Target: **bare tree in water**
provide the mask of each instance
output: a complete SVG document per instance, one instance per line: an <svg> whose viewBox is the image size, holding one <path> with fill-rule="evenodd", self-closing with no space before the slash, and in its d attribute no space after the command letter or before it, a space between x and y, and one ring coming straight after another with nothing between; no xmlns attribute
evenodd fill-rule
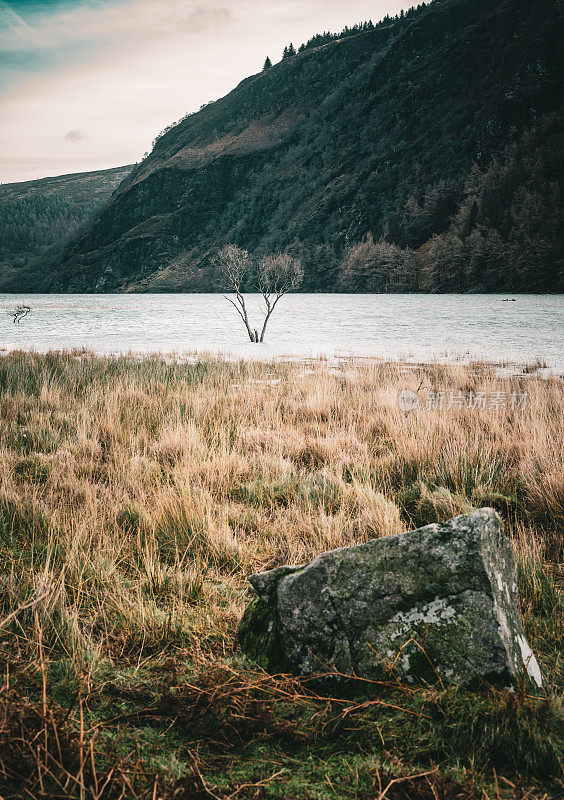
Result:
<svg viewBox="0 0 564 800"><path fill-rule="evenodd" d="M259 262L257 270L257 279L259 290L265 302L264 319L260 334L257 329L251 328L242 288L245 281L253 273L253 259L247 251L229 243L218 253L218 263L230 287L235 294L236 299L225 297L236 309L243 321L251 342L257 343L263 342L268 322L279 300L286 294L299 288L303 278L303 271L300 260L284 253L265 256Z"/></svg>
<svg viewBox="0 0 564 800"><path fill-rule="evenodd" d="M13 318L13 323L18 323L26 316L32 311L31 307L24 305L19 305L13 310L7 311L7 314Z"/></svg>
<svg viewBox="0 0 564 800"><path fill-rule="evenodd" d="M240 248L235 245L229 244L219 251L217 258L218 264L224 275L230 288L236 294L236 301L229 297L225 298L234 306L241 317L245 326L251 342L257 341L256 336L256 332L251 329L244 297L242 293L242 286L252 269L252 259L248 251Z"/></svg>
<svg viewBox="0 0 564 800"><path fill-rule="evenodd" d="M258 274L259 289L265 301L265 316L260 336L260 342L263 342L267 325L271 315L280 299L286 294L299 288L303 279L303 271L300 260L285 253L279 253L265 256L260 260Z"/></svg>

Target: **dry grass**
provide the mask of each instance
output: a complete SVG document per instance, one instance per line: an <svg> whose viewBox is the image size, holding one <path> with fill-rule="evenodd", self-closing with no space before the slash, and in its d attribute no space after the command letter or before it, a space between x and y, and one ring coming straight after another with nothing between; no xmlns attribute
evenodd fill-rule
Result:
<svg viewBox="0 0 564 800"><path fill-rule="evenodd" d="M128 779L137 795L151 797L154 786L183 786L184 797L276 797L281 778L269 781L243 775L221 788L222 765L216 752L206 768L218 778L213 789L193 748L181 761L158 761L150 737L135 758L134 778L127 778L131 755L108 741L114 735L131 739L107 720L116 712L116 695L103 688L118 683L127 693L128 715L145 714L156 698L134 697L150 673L154 693L172 669L177 694L195 683L185 670L238 669L252 707L256 675L234 655L234 633L247 598L246 574L282 563L304 563L320 551L406 530L487 504L499 509L519 561L524 620L548 678L548 702L557 705L564 667L558 645L563 630L559 595L564 528L563 384L555 379L543 380L532 374L499 379L491 366L402 368L389 365L345 363L335 370L320 362L311 366L206 360L193 364L167 363L163 358L98 358L85 353L34 355L14 353L0 359L0 625L0 646L8 683L1 700L13 709L19 696L22 730L32 730L29 707L39 701L39 739L51 742L34 761L48 766L57 729L71 753L65 791L84 797L113 771L100 797L129 796ZM441 757L433 751L410 767L409 752L386 747L379 763L367 755L362 767L380 780L433 770ZM270 706L244 729L245 748L298 735L275 717L280 704L270 696ZM447 409L449 393L506 392L505 409ZM399 389L446 392L445 409L401 412L397 400ZM82 759L84 717L100 727L100 755ZM420 797L450 796L444 786L459 784L443 770L415 780L436 787ZM521 795L510 766L498 796ZM469 739L467 764L460 753L448 762L469 770L478 745ZM6 767L4 779L24 795L25 780ZM302 797L331 797L331 771L327 767L328 784ZM528 392L526 409L510 409L510 396ZM364 788L340 797L378 797ZM59 728L52 722L75 700ZM35 766L35 790L47 779ZM399 781L385 796L401 798ZM4 716L4 731L13 723L13 710ZM38 730L18 738L36 742ZM532 763L531 779L543 778ZM248 705L241 718L254 719ZM214 739L212 730L195 740ZM513 795L501 793L511 782ZM484 776L492 774L485 757Z"/></svg>

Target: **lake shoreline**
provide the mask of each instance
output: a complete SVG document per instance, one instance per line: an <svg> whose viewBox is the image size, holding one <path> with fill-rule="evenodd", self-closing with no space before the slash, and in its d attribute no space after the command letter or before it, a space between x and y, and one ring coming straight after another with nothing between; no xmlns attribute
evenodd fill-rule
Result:
<svg viewBox="0 0 564 800"><path fill-rule="evenodd" d="M11 312L18 305L31 306L31 312L15 325L7 313L0 325L0 348L35 350L87 349L100 353L173 353L195 357L220 354L259 360L326 358L336 361L353 357L416 363L454 361L466 363L475 360L516 364L541 363L564 374L564 296L517 295L516 302L503 302L504 296L440 295L324 295L292 294L283 298L270 319L264 343L252 344L236 311L222 295L171 295L43 295L33 297L0 295L0 310ZM252 329L259 327L264 313L260 296L245 295Z"/></svg>
<svg viewBox="0 0 564 800"><path fill-rule="evenodd" d="M247 357L228 353L188 352L182 354L174 352L112 352L100 353L84 348L39 349L0 348L0 358L5 358L17 353L35 355L58 355L73 358L77 360L98 358L116 361L127 359L141 362L161 359L168 364L191 365L203 362L228 363L249 362L266 365L286 364L305 368L320 366L339 371L364 365L371 366L389 366L408 373L441 366L446 367L462 366L474 370L479 374L487 370L494 370L497 377L517 377L528 378L532 377L564 379L564 370L560 371L539 360L520 362L509 360L492 361L487 359L463 357L458 354L445 354L423 361L352 354L329 357L323 355L298 357L290 355L283 355L271 357L261 355L257 345L257 356Z"/></svg>

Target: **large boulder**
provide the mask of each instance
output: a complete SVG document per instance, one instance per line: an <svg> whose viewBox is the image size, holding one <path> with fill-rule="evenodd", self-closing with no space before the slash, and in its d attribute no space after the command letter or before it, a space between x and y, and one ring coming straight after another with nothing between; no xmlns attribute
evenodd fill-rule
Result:
<svg viewBox="0 0 564 800"><path fill-rule="evenodd" d="M257 596L246 610L239 628L239 638L243 651L270 672L290 671L300 675L335 674L373 679L392 673L406 681L446 682L469 686L484 681L512 685L526 673L534 686L541 687L541 671L525 637L518 610L516 567L511 546L503 535L499 517L493 509L484 508L469 515L460 516L445 523L428 525L415 531L323 553L304 566L284 566L249 577Z"/></svg>

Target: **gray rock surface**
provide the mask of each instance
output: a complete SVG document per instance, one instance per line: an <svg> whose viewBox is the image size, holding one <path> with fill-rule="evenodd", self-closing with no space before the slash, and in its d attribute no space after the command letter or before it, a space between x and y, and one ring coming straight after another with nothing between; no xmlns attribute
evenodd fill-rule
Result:
<svg viewBox="0 0 564 800"><path fill-rule="evenodd" d="M525 669L533 686L541 686L541 673L525 637L518 609L516 568L511 547L502 532L500 520L495 510L486 508L441 524L432 524L417 530L323 553L304 566L285 566L249 577L257 596L245 612L239 628L239 639L245 653L270 671L289 671L306 676L334 670L342 675L375 678L393 672L403 680L453 683L470 687L482 680L508 685L517 682Z"/></svg>

